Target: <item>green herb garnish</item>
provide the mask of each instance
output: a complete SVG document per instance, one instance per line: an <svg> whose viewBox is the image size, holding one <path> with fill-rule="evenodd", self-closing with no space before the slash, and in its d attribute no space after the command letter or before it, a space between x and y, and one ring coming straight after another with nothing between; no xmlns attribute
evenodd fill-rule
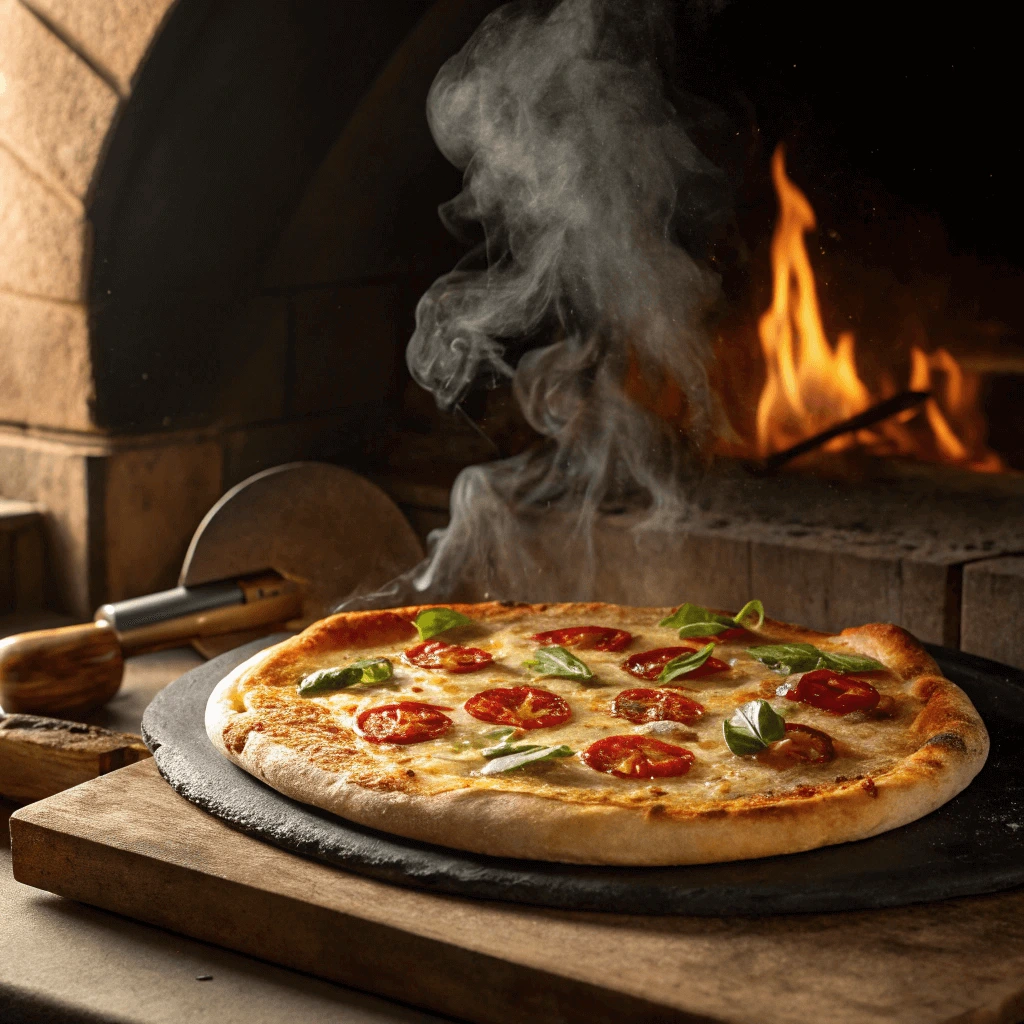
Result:
<svg viewBox="0 0 1024 1024"><path fill-rule="evenodd" d="M700 624L716 625L720 627L716 632L720 632L735 625L735 621L730 617L711 612L708 608L688 603L684 603L672 614L659 622L659 626L676 628Z"/></svg>
<svg viewBox="0 0 1024 1024"><path fill-rule="evenodd" d="M345 688L362 683L376 683L385 681L393 675L393 665L388 658L376 658L360 660L347 667L335 667L319 670L309 674L302 679L298 687L299 696L312 696Z"/></svg>
<svg viewBox="0 0 1024 1024"><path fill-rule="evenodd" d="M785 734L785 722L766 700L760 699L745 704L736 709L731 718L723 723L724 738L729 748L734 754L742 756L755 753L766 748L771 743L783 738Z"/></svg>
<svg viewBox="0 0 1024 1024"><path fill-rule="evenodd" d="M542 749L543 745L537 744L500 744L492 747L484 748L481 752L483 757L489 760L503 756L530 752L536 750Z"/></svg>
<svg viewBox="0 0 1024 1024"><path fill-rule="evenodd" d="M734 618L735 625L739 627L747 628L744 624L746 619L751 615L755 616L756 620L750 628L757 629L763 625L765 617L764 607L761 601L756 598L747 602Z"/></svg>
<svg viewBox="0 0 1024 1024"><path fill-rule="evenodd" d="M421 640L426 640L458 626L472 624L474 620L449 608L440 607L422 610L417 616L413 623L417 630Z"/></svg>
<svg viewBox="0 0 1024 1024"><path fill-rule="evenodd" d="M522 664L539 675L584 680L593 679L593 673L587 665L563 647L557 645L536 649L533 658Z"/></svg>
<svg viewBox="0 0 1024 1024"><path fill-rule="evenodd" d="M557 746L538 747L528 751L494 757L478 774L483 775L492 775L520 768L533 763L550 759L570 757L576 752L564 744Z"/></svg>
<svg viewBox="0 0 1024 1024"><path fill-rule="evenodd" d="M481 739L490 740L492 745L486 745L481 752L483 757L487 759L492 759L506 755L526 753L541 749L545 745L516 742L517 738L522 738L524 730L514 727L500 727L481 734Z"/></svg>
<svg viewBox="0 0 1024 1024"><path fill-rule="evenodd" d="M459 753L470 749L493 748L498 746L511 744L514 739L523 735L525 730L510 726L501 726L478 733L470 738L460 740L449 748L454 752Z"/></svg>
<svg viewBox="0 0 1024 1024"><path fill-rule="evenodd" d="M705 607L687 603L683 604L672 614L659 622L660 626L678 628L680 639L704 636L715 636L731 628L747 628L745 622L752 615L755 619L750 628L757 629L764 623L764 610L762 602L756 599L747 602L734 618L714 612Z"/></svg>
<svg viewBox="0 0 1024 1024"><path fill-rule="evenodd" d="M785 643L752 647L748 649L748 653L763 664L782 675L810 671L821 668L827 668L841 674L850 672L884 670L884 665L874 659L862 655L838 654L823 651L808 643Z"/></svg>
<svg viewBox="0 0 1024 1024"><path fill-rule="evenodd" d="M699 650L678 656L667 663L658 678L658 683L665 683L691 672L705 664L715 647L715 643L709 643Z"/></svg>

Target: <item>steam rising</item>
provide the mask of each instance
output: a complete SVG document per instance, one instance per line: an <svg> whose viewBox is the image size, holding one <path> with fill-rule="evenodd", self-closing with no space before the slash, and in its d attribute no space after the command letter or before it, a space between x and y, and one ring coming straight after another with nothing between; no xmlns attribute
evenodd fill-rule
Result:
<svg viewBox="0 0 1024 1024"><path fill-rule="evenodd" d="M711 406L706 369L711 347L703 324L717 293L717 279L684 249L700 247L720 208L706 199L718 174L694 146L666 94L664 68L671 31L662 4L645 0L564 0L555 6L509 4L488 17L462 51L443 65L428 96L428 118L435 140L447 159L464 171L464 190L440 210L446 226L458 234L484 232L482 246L429 289L418 305L416 330L406 353L412 376L449 410L473 387L508 378L526 419L548 441L539 451L463 471L452 489L450 528L433 536L428 560L365 605L461 598L558 599L619 598L621 589L607 575L595 529L612 512L627 510L631 536L641 545L643 533L687 515L686 482L692 475L695 452L709 433ZM683 396L685 431L660 420L626 392L627 375L656 387L671 379Z"/></svg>

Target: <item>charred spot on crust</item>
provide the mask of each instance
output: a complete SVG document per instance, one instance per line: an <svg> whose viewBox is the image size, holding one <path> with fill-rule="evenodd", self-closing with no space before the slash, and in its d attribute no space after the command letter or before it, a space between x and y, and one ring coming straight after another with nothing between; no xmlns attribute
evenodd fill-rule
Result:
<svg viewBox="0 0 1024 1024"><path fill-rule="evenodd" d="M922 747L933 746L945 747L961 754L967 754L967 746L964 740L959 734L951 732L943 732L932 737L923 744Z"/></svg>

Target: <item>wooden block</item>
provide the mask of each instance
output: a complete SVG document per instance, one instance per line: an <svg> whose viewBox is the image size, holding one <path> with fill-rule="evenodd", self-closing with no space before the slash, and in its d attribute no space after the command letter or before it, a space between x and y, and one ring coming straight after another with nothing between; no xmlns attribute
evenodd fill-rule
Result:
<svg viewBox="0 0 1024 1024"><path fill-rule="evenodd" d="M82 724L27 715L0 715L0 797L18 803L39 800L150 756L140 737Z"/></svg>
<svg viewBox="0 0 1024 1024"><path fill-rule="evenodd" d="M934 1024L959 1020L1006 1024L1019 1020L1024 998L1024 892L879 912L747 919L652 918L550 911L502 903L453 898L387 885L300 858L238 833L173 794L148 760L19 811L11 819L13 869L19 881L328 979L479 1024L506 1024L511 1018L546 1024L668 1022L875 1024L879 1020Z"/></svg>
<svg viewBox="0 0 1024 1024"><path fill-rule="evenodd" d="M1021 627L1024 604L1024 556L1007 556L967 564L963 571L963 602L961 622L961 650L1024 669L1024 631Z"/></svg>

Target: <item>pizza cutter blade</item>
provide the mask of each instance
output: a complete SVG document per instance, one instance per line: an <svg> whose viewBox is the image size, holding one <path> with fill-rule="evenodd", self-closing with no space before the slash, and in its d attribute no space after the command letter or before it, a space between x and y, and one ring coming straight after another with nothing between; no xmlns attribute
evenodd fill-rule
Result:
<svg viewBox="0 0 1024 1024"><path fill-rule="evenodd" d="M423 559L423 547L401 511L380 488L357 474L337 466L314 462L300 462L278 466L255 474L228 491L204 517L189 546L178 581L187 587L246 576L268 568L300 586L302 610L288 625L299 629L328 614L333 606L356 592L371 592ZM210 658L267 633L259 629L193 639L193 647Z"/></svg>
<svg viewBox="0 0 1024 1024"><path fill-rule="evenodd" d="M207 658L284 627L299 629L327 614L335 604L360 592L371 592L423 559L422 545L397 506L374 484L350 471L328 464L302 461L275 467L255 474L226 493L205 516L191 541L176 589L102 606L91 623L23 634L0 641L0 705L8 711L39 714L82 714L105 703L120 687L124 656L190 642Z"/></svg>

